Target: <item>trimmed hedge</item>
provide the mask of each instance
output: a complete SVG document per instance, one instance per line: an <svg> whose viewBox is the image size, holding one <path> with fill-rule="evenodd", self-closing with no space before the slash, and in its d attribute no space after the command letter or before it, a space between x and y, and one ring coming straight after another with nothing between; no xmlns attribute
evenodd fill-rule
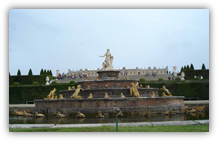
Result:
<svg viewBox="0 0 218 141"><path fill-rule="evenodd" d="M73 81L68 82L71 84L75 84L76 82L72 80Z"/></svg>
<svg viewBox="0 0 218 141"><path fill-rule="evenodd" d="M22 85L31 84L35 81L36 81L40 84L46 84L46 80L45 80L47 75L35 75L31 76L25 75L21 75L23 76L9 76L9 85L13 85L14 82L18 82ZM54 76L49 76L50 81L53 77Z"/></svg>
<svg viewBox="0 0 218 141"><path fill-rule="evenodd" d="M182 80L178 77L176 77L175 80L180 81Z"/></svg>
<svg viewBox="0 0 218 141"><path fill-rule="evenodd" d="M21 85L17 82L14 82L13 85Z"/></svg>
<svg viewBox="0 0 218 141"><path fill-rule="evenodd" d="M140 82L139 85L142 84L144 88L146 84L147 85L150 85L150 87L155 88L162 88L164 84L165 85L167 89L171 92L173 96L184 96L188 98L194 97L198 97L201 100L209 100L209 81L207 82L204 81L200 82L189 82L171 81L164 81L162 82L143 82L145 83ZM159 96L162 96L162 90L159 90L158 92Z"/></svg>
<svg viewBox="0 0 218 141"><path fill-rule="evenodd" d="M36 81L35 81L31 84L35 85L39 85L40 84Z"/></svg>
<svg viewBox="0 0 218 141"><path fill-rule="evenodd" d="M145 82L146 80L144 78L140 78L140 82Z"/></svg>
<svg viewBox="0 0 218 141"><path fill-rule="evenodd" d="M164 81L164 79L163 78L159 78L158 81Z"/></svg>
<svg viewBox="0 0 218 141"><path fill-rule="evenodd" d="M62 90L67 90L69 86L75 86L75 88L77 87L78 83L72 84L74 85L69 85L69 83L61 83L63 84L49 85L26 85L12 86L14 85L9 86L9 104L25 104L27 100L28 101L34 101L36 99L42 99L46 98L46 97L52 89L56 88L56 94L60 94L59 91Z"/></svg>
<svg viewBox="0 0 218 141"><path fill-rule="evenodd" d="M50 84L58 84L56 83L58 82L54 81Z"/></svg>
<svg viewBox="0 0 218 141"><path fill-rule="evenodd" d="M209 79L209 69L205 70L184 70L185 75L185 79L188 80L194 80L194 76L203 76L203 79Z"/></svg>

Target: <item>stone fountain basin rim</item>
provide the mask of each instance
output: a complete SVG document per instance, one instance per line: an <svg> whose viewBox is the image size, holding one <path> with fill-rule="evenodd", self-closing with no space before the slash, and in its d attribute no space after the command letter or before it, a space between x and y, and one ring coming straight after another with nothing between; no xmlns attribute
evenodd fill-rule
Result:
<svg viewBox="0 0 218 141"><path fill-rule="evenodd" d="M107 100L109 101L113 100L117 101L115 100L127 100L125 99L133 100L148 99L148 100L151 99L183 99L186 97L182 96L174 96L172 97L128 97L122 98L118 97L108 98L98 98L86 99L88 98L76 99L67 98L61 99L52 99L48 100L42 99L36 99L34 100L35 102L40 101L45 101L49 102L56 101L63 101L67 100L76 101L83 101L85 100L90 101L99 100L97 101L105 100L103 101Z"/></svg>

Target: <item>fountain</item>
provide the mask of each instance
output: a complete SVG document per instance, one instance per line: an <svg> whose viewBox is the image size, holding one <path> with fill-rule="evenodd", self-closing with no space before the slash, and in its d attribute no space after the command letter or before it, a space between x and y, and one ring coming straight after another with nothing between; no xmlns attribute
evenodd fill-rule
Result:
<svg viewBox="0 0 218 141"><path fill-rule="evenodd" d="M58 110L66 115L75 114L79 111L85 114L96 114L100 111L106 115L111 114L116 114L121 111L125 114L132 113L145 113L147 110L150 113L160 113L164 114L171 109L181 111L185 107L183 102L184 96L174 96L164 87L162 88L166 93L164 97L159 97L158 92L159 88L151 88L148 85L146 88L138 87L138 81L126 79L127 80L121 80L117 79L120 72L113 69L112 63L113 61L113 57L109 52L109 48L104 56L99 56L102 57L106 56L105 60L102 65L102 69L97 72L99 77L95 80L89 80L78 82L77 89L62 90L58 92L61 94L61 98L57 99L54 99L55 89L51 91L47 98L43 99L38 99L34 100L35 104L35 110L46 115L55 115Z"/></svg>

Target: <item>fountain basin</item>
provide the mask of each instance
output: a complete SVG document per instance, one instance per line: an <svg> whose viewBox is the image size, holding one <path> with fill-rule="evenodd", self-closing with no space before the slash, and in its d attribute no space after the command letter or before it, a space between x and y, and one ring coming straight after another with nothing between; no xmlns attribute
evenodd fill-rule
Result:
<svg viewBox="0 0 218 141"><path fill-rule="evenodd" d="M124 113L133 113L131 112L137 113L144 112L148 109L150 113L162 113L167 111L171 108L175 110L183 110L184 108L184 104L183 102L184 96L174 96L172 97L157 97L153 98L149 97L132 97L120 98L116 97L110 98L95 98L89 99L85 98L81 99L71 99L67 98L63 99L58 99L46 100L42 99L34 100L35 104L35 111L37 111L46 115L55 115L57 110L58 111L64 114L75 114L79 111L85 114L87 113L90 114L97 114L99 110L103 113L116 113L120 110Z"/></svg>
<svg viewBox="0 0 218 141"><path fill-rule="evenodd" d="M117 79L118 75L119 75L120 71L110 70L105 70L103 71L99 71L97 72L99 76L99 80L113 80Z"/></svg>

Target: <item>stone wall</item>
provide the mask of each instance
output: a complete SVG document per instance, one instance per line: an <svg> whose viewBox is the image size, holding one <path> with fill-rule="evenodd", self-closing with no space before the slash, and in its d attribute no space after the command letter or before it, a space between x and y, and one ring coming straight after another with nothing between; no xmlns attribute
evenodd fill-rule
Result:
<svg viewBox="0 0 218 141"><path fill-rule="evenodd" d="M184 109L183 96L175 96L173 97L169 97L147 98L143 97L137 98L133 97L123 98L104 98L82 99L64 99L42 100L44 99L39 100L35 100L35 110L39 112L39 113L43 113L47 115L55 115L56 111L58 111L64 114L74 114L78 112L79 111L85 114L87 113L91 114L92 113L96 113L100 110L104 113L117 113L120 109L123 113L140 112L144 112L148 109L150 113L162 113L168 111L171 107L175 110L182 110Z"/></svg>

